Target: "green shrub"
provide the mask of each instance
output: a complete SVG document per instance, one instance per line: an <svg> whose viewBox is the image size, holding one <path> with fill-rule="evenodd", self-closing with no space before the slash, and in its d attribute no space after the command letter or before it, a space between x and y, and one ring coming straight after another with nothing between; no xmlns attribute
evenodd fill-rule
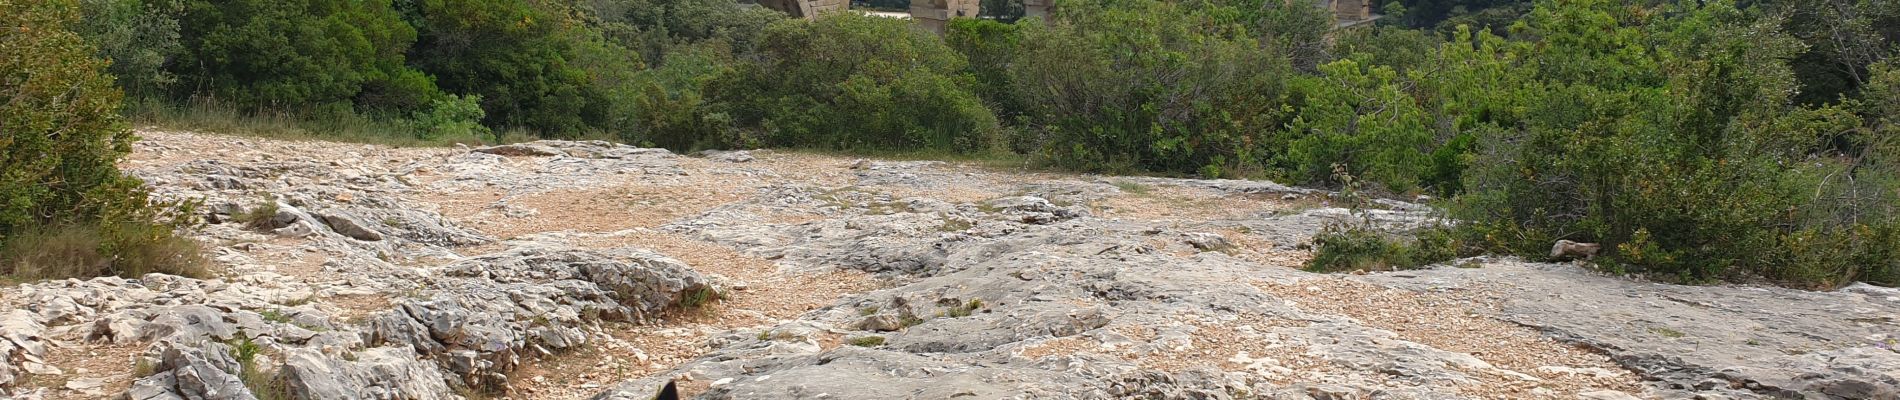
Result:
<svg viewBox="0 0 1900 400"><path fill-rule="evenodd" d="M0 103L0 274L26 279L85 277L108 275L135 276L153 271L192 276L206 276L196 243L174 236L173 229L194 224L192 204L154 204L137 179L121 175L115 163L128 152L135 137L126 130L118 113L122 96L104 72L106 65L80 37L66 28L78 18L78 3L69 0L0 2L0 38L0 97L8 100Z"/></svg>
<svg viewBox="0 0 1900 400"><path fill-rule="evenodd" d="M1289 126L1290 141L1285 155L1302 181L1333 185L1342 184L1329 178L1339 174L1335 166L1346 166L1344 173L1373 182L1383 183L1392 192L1410 191L1425 172L1429 161L1425 152L1434 147L1432 131L1428 130L1428 116L1403 88L1396 71L1388 67L1361 64L1349 59L1318 66L1322 76L1295 78L1298 112Z"/></svg>
<svg viewBox="0 0 1900 400"><path fill-rule="evenodd" d="M862 337L854 338L849 341L850 345L862 347L875 347L884 345L886 343L886 339L881 336L864 336Z"/></svg>
<svg viewBox="0 0 1900 400"><path fill-rule="evenodd" d="M1365 271L1385 271L1407 269L1449 261L1459 256L1459 244L1450 228L1437 227L1420 230L1409 238L1357 224L1341 223L1329 225L1313 238L1313 258L1307 262L1305 269L1318 272Z"/></svg>
<svg viewBox="0 0 1900 400"><path fill-rule="evenodd" d="M1789 99L1795 84L1784 61L1801 48L1800 43L1746 17L1742 11L1719 4L1688 8L1670 16L1640 13L1604 0L1541 2L1520 29L1540 41L1535 44L1480 37L1478 43L1455 42L1450 48L1491 54L1459 54L1464 58L1522 63L1490 72L1487 82L1517 82L1511 85L1488 84L1483 95L1516 100L1513 108L1491 108L1490 118L1515 122L1478 130L1475 148L1484 153L1472 158L1454 216L1477 222L1467 227L1489 247L1537 257L1556 238L1603 243L1606 254L1597 260L1610 269L1689 283L1763 279L1792 286L1829 287L1859 280L1892 281L1893 262L1859 258L1858 254L1893 254L1898 248L1889 234L1900 221L1892 210L1893 174L1881 164L1887 151L1868 131L1879 128L1846 109L1854 104L1802 108Z"/></svg>
<svg viewBox="0 0 1900 400"><path fill-rule="evenodd" d="M480 139L489 137L491 133L486 126L480 124L485 115L484 111L480 108L481 95L458 96L449 95L434 101L429 109L416 115L414 119L417 129L417 137L424 140L434 140L451 137Z"/></svg>
<svg viewBox="0 0 1900 400"><path fill-rule="evenodd" d="M833 13L814 20L782 20L769 25L761 38L759 61L744 64L708 89L716 100L727 104L730 116L739 127L761 131L764 145L851 150L915 150L932 149L982 153L995 147L999 127L997 119L972 90L973 80L961 74L966 62L934 35L913 27L908 21L849 13Z"/></svg>
<svg viewBox="0 0 1900 400"><path fill-rule="evenodd" d="M239 338L227 343L231 348L231 356L240 364L239 379L250 392L260 400L285 400L292 399L289 384L281 374L271 374L258 364L257 356L263 353L264 348L256 343L250 338Z"/></svg>
<svg viewBox="0 0 1900 400"><path fill-rule="evenodd" d="M440 95L431 79L406 65L405 55L418 33L402 20L390 0L316 0L288 2L269 0L186 0L179 24L184 50L178 60L169 64L182 81L178 87L192 90L184 96L202 95L220 98L248 110L268 110L319 115L356 113L358 108L406 113L423 108Z"/></svg>
<svg viewBox="0 0 1900 400"><path fill-rule="evenodd" d="M692 290L682 293L678 305L683 308L691 308L698 307L723 298L723 296L716 290L709 288L701 288L703 289Z"/></svg>
<svg viewBox="0 0 1900 400"><path fill-rule="evenodd" d="M1057 166L1088 171L1160 171L1218 177L1238 176L1261 169L1262 161L1275 151L1275 133L1287 122L1284 108L1285 76L1293 72L1289 54L1261 49L1273 45L1253 36L1247 20L1293 8L1268 5L1257 8L1207 3L1132 0L1065 4L1048 24L1030 21L1019 26L1008 77L1013 99L1024 106L1024 124L1037 131L1039 153Z"/></svg>
<svg viewBox="0 0 1900 400"><path fill-rule="evenodd" d="M237 215L233 215L233 219L249 228L257 230L265 230L272 229L273 221L280 210L277 202L272 199L266 198L254 206L247 209Z"/></svg>

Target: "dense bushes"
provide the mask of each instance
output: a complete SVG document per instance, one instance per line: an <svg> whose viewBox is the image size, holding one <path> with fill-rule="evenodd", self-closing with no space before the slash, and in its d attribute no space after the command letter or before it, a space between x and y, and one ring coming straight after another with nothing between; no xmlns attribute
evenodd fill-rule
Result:
<svg viewBox="0 0 1900 400"><path fill-rule="evenodd" d="M1148 0L1064 4L1060 17L1049 23L1024 25L1008 76L1016 98L1025 108L1026 126L1045 139L1039 151L1056 164L1076 169L1122 171L1137 169L1196 173L1209 176L1233 176L1242 171L1257 170L1274 132L1284 121L1285 75L1292 72L1288 54L1264 50L1261 40L1250 34L1249 20L1235 15L1254 10L1226 5L1178 3Z"/></svg>
<svg viewBox="0 0 1900 400"><path fill-rule="evenodd" d="M291 109L315 108L317 112L348 113L360 108L381 110L406 111L422 108L440 95L431 79L406 65L404 55L416 38L416 30L401 20L388 1L326 0L287 2L264 0L186 0L179 25L184 50L172 65L181 85L195 95L216 96L246 108Z"/></svg>
<svg viewBox="0 0 1900 400"><path fill-rule="evenodd" d="M1537 46L1500 44L1485 47L1513 54L1492 57L1520 59L1518 85L1493 87L1491 95L1526 99L1518 128L1486 130L1479 147L1487 149L1467 176L1460 217L1475 221L1499 249L1531 251L1557 237L1600 242L1612 246L1606 264L1616 268L1675 277L1687 281L1755 277L1825 287L1855 279L1892 282L1891 263L1848 264L1856 252L1891 252L1891 242L1878 245L1899 221L1875 203L1838 204L1826 194L1839 185L1864 185L1891 177L1891 171L1855 168L1855 158L1832 146L1830 136L1864 129L1859 117L1839 106L1799 108L1788 97L1795 83L1784 61L1801 46L1764 23L1753 22L1741 11L1718 4L1681 10L1671 19L1631 13L1624 7L1598 0L1543 3L1517 29L1540 40ZM1812 212L1817 209L1839 210L1838 205L1855 211L1854 219ZM1865 189L1890 193L1899 185Z"/></svg>
<svg viewBox="0 0 1900 400"><path fill-rule="evenodd" d="M77 2L65 0L19 2L0 1L0 63L0 137L0 275L29 279L110 274L133 275L146 272L202 273L194 244L172 236L173 225L191 222L178 218L189 208L151 204L137 179L121 175L115 165L134 139L117 114L121 95L105 72L106 65L78 35L67 29L78 17Z"/></svg>
<svg viewBox="0 0 1900 400"><path fill-rule="evenodd" d="M971 89L975 81L962 73L966 61L932 34L912 27L908 21L844 13L826 15L814 21L788 20L768 26L760 40L759 62L743 64L716 84L711 95L728 105L737 124L764 132L755 140L737 144L872 150L943 149L970 152L989 151L995 144L998 121Z"/></svg>

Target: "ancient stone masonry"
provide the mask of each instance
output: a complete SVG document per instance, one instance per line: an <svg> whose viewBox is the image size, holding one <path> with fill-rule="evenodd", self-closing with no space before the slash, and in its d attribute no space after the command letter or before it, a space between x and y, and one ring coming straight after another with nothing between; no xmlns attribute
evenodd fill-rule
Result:
<svg viewBox="0 0 1900 400"><path fill-rule="evenodd" d="M949 20L956 18L976 18L979 14L980 4L978 0L915 0L911 2L910 11L912 18L920 27L938 34L944 33Z"/></svg>
<svg viewBox="0 0 1900 400"><path fill-rule="evenodd" d="M826 13L846 10L849 4L847 0L760 0L759 4L764 7L783 12L793 17L810 19Z"/></svg>
<svg viewBox="0 0 1900 400"><path fill-rule="evenodd" d="M1329 11L1336 27L1342 28L1362 25L1376 20L1379 16L1373 13L1373 0L1287 0L1289 5L1302 1L1312 1L1314 5Z"/></svg>

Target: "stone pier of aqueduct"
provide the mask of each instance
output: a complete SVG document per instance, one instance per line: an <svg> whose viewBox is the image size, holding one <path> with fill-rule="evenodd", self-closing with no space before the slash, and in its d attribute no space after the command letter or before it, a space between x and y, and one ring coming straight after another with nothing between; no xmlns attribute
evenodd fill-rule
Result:
<svg viewBox="0 0 1900 400"><path fill-rule="evenodd" d="M977 18L980 9L979 0L912 0L909 10L909 17L923 28L941 34L950 20L959 17ZM1290 4L1306 1L1330 11L1337 27L1348 27L1375 20L1376 16L1371 11L1371 0L1285 0ZM758 0L758 4L800 18L813 18L824 13L848 10L850 0ZM1054 6L1054 0L1023 0L1024 17L1040 17L1048 15Z"/></svg>

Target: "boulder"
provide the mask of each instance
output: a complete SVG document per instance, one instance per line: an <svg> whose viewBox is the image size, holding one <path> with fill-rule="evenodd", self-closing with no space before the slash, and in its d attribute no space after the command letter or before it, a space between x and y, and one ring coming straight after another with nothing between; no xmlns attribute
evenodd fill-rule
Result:
<svg viewBox="0 0 1900 400"><path fill-rule="evenodd" d="M244 368L233 355L234 349L222 343L202 341L194 345L178 340L165 340L157 343L147 350L146 361L154 365L153 374L136 378L126 396L135 399L252 400L257 399L238 376Z"/></svg>
<svg viewBox="0 0 1900 400"><path fill-rule="evenodd" d="M294 349L284 352L285 360L280 377L292 398L316 400L375 399L444 399L457 397L455 392L447 385L447 381L435 365L418 359L414 350L406 347L381 347L352 352L347 356L334 356L308 349Z"/></svg>
<svg viewBox="0 0 1900 400"><path fill-rule="evenodd" d="M382 234L370 228L370 224L347 213L334 211L313 213L321 218L333 231L348 237L365 241L380 241L384 238Z"/></svg>

